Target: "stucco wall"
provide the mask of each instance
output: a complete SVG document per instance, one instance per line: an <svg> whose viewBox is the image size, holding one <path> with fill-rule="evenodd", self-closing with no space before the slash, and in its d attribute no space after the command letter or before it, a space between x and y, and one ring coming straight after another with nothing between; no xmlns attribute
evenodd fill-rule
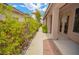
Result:
<svg viewBox="0 0 79 59"><path fill-rule="evenodd" d="M52 35L51 33L52 37L51 35L52 39L57 39L59 31L59 25L58 21L59 23L59 17L58 19L59 15L59 11L60 13L60 15L63 16L70 16L69 19L68 29L68 33L67 34L69 38L79 43L79 33L73 32L74 23L75 17L75 12L76 8L79 8L79 4L66 4L68 5L62 4L53 4L53 5L49 11L49 12L46 17L47 19L47 25L50 31L50 18L49 18L51 14L52 16ZM65 5L65 6L64 7L64 5ZM63 8L60 8L61 7ZM59 35L60 35L60 34L59 33Z"/></svg>
<svg viewBox="0 0 79 59"><path fill-rule="evenodd" d="M48 33L50 33L50 18L48 14L47 19L47 23Z"/></svg>
<svg viewBox="0 0 79 59"><path fill-rule="evenodd" d="M54 3L53 4L49 10L49 11L46 17L44 17L48 20L47 21L48 32L50 32L50 27L52 28L52 32L50 33L48 34L50 34L49 37L53 39L57 39L58 37L58 33L59 25L58 27L59 23L58 25L59 17L59 8L65 4L66 3L60 3L62 4L58 3L60 4ZM52 24L49 23L51 23L50 20L51 19L50 16L52 16ZM45 22L44 21L44 23L45 23ZM53 26L51 26L51 25L52 25Z"/></svg>
<svg viewBox="0 0 79 59"><path fill-rule="evenodd" d="M70 20L70 24L69 27L71 27L69 28L70 30L69 30L69 36L71 39L79 43L79 33L73 32L73 27L74 27L74 20L75 20L75 11L76 11L76 8L79 8L79 4L73 4L72 16ZM70 28L71 28L71 29Z"/></svg>
<svg viewBox="0 0 79 59"><path fill-rule="evenodd" d="M61 15L69 15L69 17L70 15L69 22L68 26L69 24L68 29L68 33L67 34L69 38L79 43L79 33L73 32L74 23L75 17L75 12L76 8L79 8L79 4L69 4L65 6L61 9L60 10Z"/></svg>
<svg viewBox="0 0 79 59"><path fill-rule="evenodd" d="M52 7L52 39L58 39L59 34L60 36L59 31L59 8L63 6L65 4L63 3L59 4L61 3L54 3Z"/></svg>

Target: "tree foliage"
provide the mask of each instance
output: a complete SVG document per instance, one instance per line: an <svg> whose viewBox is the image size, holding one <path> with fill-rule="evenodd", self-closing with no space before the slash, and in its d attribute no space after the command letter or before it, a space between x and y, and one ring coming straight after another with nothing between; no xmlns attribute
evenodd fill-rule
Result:
<svg viewBox="0 0 79 59"><path fill-rule="evenodd" d="M40 22L41 18L41 14L39 10L35 10L37 11L33 13L35 16L38 22Z"/></svg>

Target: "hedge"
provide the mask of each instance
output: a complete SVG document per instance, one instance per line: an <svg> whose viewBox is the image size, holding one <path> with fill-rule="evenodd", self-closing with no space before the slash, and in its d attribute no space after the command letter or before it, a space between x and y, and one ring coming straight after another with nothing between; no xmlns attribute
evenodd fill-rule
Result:
<svg viewBox="0 0 79 59"><path fill-rule="evenodd" d="M10 55L17 54L15 55L20 54L21 54L23 50L23 48L28 46L29 43L27 42L30 41L33 37L34 35L37 31L40 26L40 22L39 24L37 21L30 17L24 17L24 18L23 22L19 22L18 19L19 18L14 18L11 16L12 12L8 10L11 10L12 9L11 5L10 7L8 6L7 8L9 9L6 10L6 8L4 9L4 7L5 7L7 6L3 6L3 4L0 4L0 9L1 7L0 14L6 15L5 16L7 17L3 20L0 20L0 54L3 55ZM5 11L5 10L7 11L6 12Z"/></svg>

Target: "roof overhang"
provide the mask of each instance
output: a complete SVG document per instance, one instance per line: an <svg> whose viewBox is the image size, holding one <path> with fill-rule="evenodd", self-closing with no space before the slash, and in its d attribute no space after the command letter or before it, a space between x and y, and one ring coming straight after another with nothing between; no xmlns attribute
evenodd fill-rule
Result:
<svg viewBox="0 0 79 59"><path fill-rule="evenodd" d="M45 14L43 18L43 20L44 20L48 13L50 9L53 4L51 3L49 3L48 7L45 12Z"/></svg>
<svg viewBox="0 0 79 59"><path fill-rule="evenodd" d="M53 3L49 3L47 10L46 8L45 16L43 17L43 21L49 12L53 4ZM56 8L60 8L67 4L68 3L54 3L55 6L54 7ZM55 5L55 4L56 4L57 5Z"/></svg>

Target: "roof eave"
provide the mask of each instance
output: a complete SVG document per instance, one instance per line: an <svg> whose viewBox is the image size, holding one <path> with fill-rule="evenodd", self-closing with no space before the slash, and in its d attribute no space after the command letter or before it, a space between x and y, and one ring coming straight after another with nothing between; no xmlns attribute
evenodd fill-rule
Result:
<svg viewBox="0 0 79 59"><path fill-rule="evenodd" d="M48 7L45 12L45 16L43 17L43 21L44 20L48 13L52 5L52 3L49 3Z"/></svg>

